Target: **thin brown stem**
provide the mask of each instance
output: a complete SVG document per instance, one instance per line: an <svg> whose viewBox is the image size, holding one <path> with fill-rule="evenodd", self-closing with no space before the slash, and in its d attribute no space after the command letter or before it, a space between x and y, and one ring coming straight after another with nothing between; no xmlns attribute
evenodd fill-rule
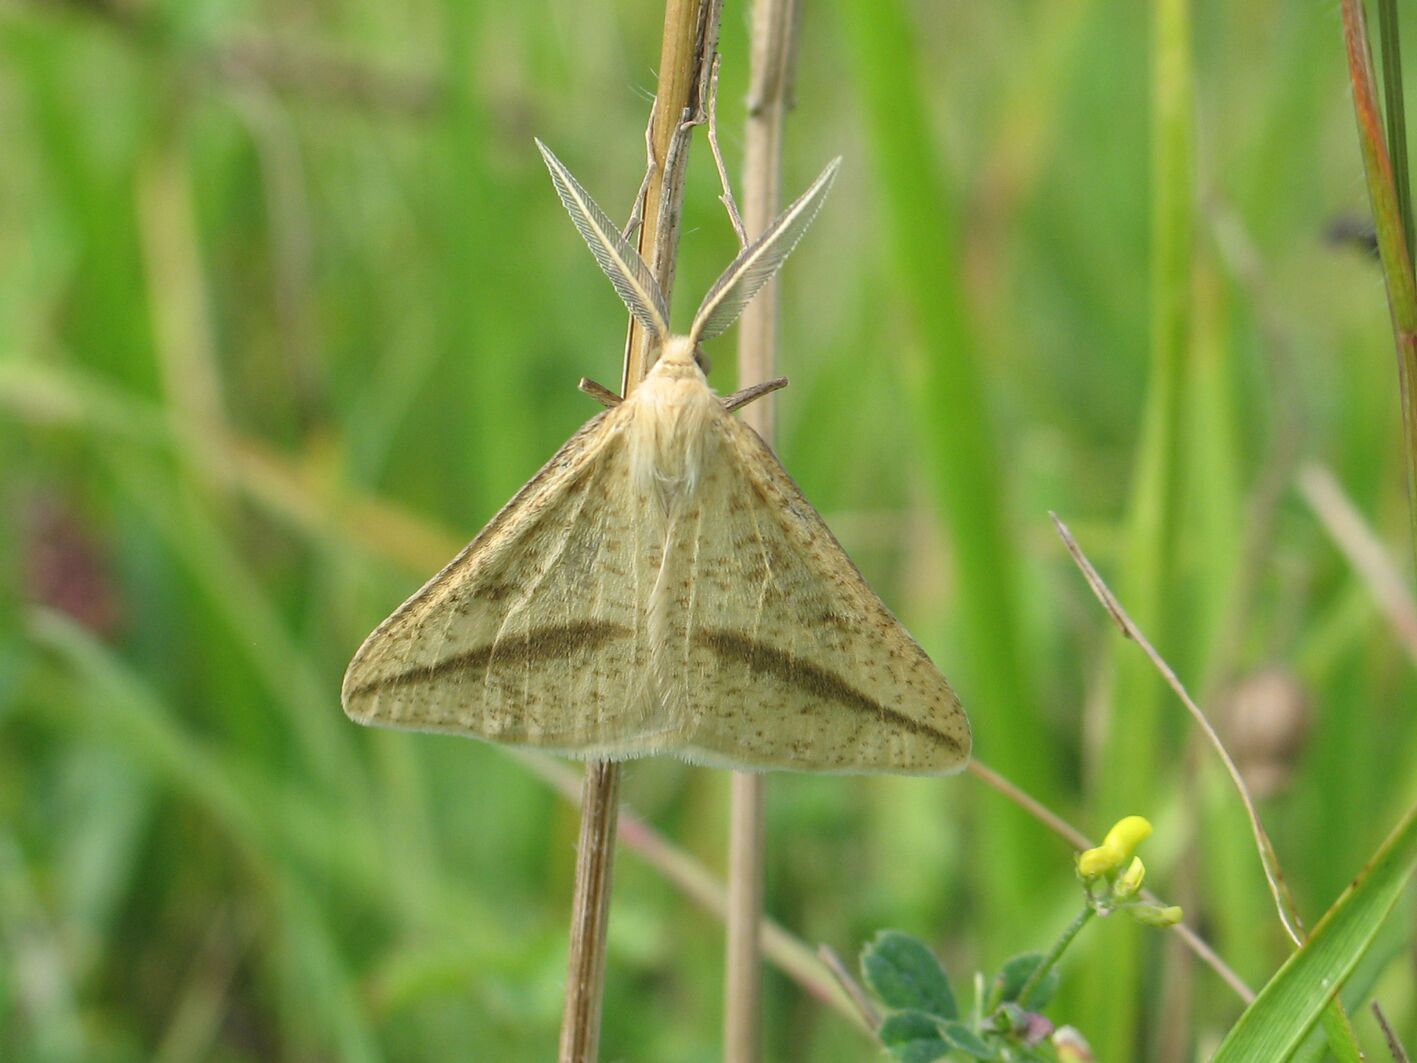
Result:
<svg viewBox="0 0 1417 1063"><path fill-rule="evenodd" d="M1372 1001L1371 1009L1383 1035L1394 1063L1411 1063L1410 1058L1387 1019L1383 1009L1377 1001Z"/></svg>
<svg viewBox="0 0 1417 1063"><path fill-rule="evenodd" d="M657 90L650 123L650 164L643 189L639 249L656 278L668 304L671 293L687 158L688 132L681 116L698 113L699 97L716 49L721 0L667 0ZM566 990L559 1058L560 1063L594 1063L598 1050L605 969L605 940L612 877L621 768L618 763L592 762L586 766ZM652 363L649 337L632 316L627 337L621 392L625 397L643 380Z"/></svg>
<svg viewBox="0 0 1417 1063"><path fill-rule="evenodd" d="M597 1057L601 1021L606 946L621 773L619 763L593 762L587 765L583 788L565 1005L559 1052L560 1063L592 1063Z"/></svg>
<svg viewBox="0 0 1417 1063"><path fill-rule="evenodd" d="M976 757L968 763L966 770L987 785L994 789L1065 840L1074 848L1080 850L1091 848L1093 844L1085 835L1040 802L1001 775L989 768Z"/></svg>
<svg viewBox="0 0 1417 1063"><path fill-rule="evenodd" d="M635 852L691 901L722 922L728 909L727 886L691 855L682 850L629 809L622 807L619 819L619 838L628 851ZM764 954L783 974L811 996L869 1032L848 995L806 943L772 919L764 918L759 928ZM508 748L504 750L570 802L578 805L583 791L575 772L549 756Z"/></svg>
<svg viewBox="0 0 1417 1063"><path fill-rule="evenodd" d="M1154 648L1107 586L1062 521L1055 515L1051 515L1062 541L1099 601L1107 610L1124 635L1139 645L1153 666L1180 699L1215 750L1238 792L1249 819L1264 873L1269 884L1282 925L1296 946L1302 946L1305 935L1301 920L1283 877L1274 849L1246 784L1215 729L1168 664Z"/></svg>
<svg viewBox="0 0 1417 1063"><path fill-rule="evenodd" d="M725 983L725 1063L753 1063L760 1058L761 959L758 931L763 912L763 833L764 775L734 774L731 795L729 889ZM796 0L755 0L753 7L749 106L745 139L743 215L740 219L720 160L725 203L742 244L769 227L779 208L784 120L789 106L797 24ZM739 324L739 382L762 382L776 375L776 283L770 283L746 309ZM771 447L774 437L774 408L770 397L745 409L744 418ZM710 107L716 93L710 85Z"/></svg>
<svg viewBox="0 0 1417 1063"><path fill-rule="evenodd" d="M630 216L622 232L627 240L633 236L643 221L643 211L649 187L658 166L654 144L654 133L656 116L658 112L657 100L652 105L644 136L647 156L646 171L635 197Z"/></svg>
<svg viewBox="0 0 1417 1063"><path fill-rule="evenodd" d="M1358 134L1386 288L1398 362L1398 380L1402 412L1409 495L1409 512L1413 528L1413 549L1417 552L1417 381L1417 277L1413 271L1412 251L1408 246L1399 195L1377 95L1375 72L1369 44L1364 6L1361 0L1341 0L1340 7Z"/></svg>
<svg viewBox="0 0 1417 1063"><path fill-rule="evenodd" d="M731 779L728 895L726 922L724 1041L724 1063L751 1063L760 1057L761 943L759 929L763 915L764 861L764 825L763 806L765 777L761 774L734 772Z"/></svg>
<svg viewBox="0 0 1417 1063"><path fill-rule="evenodd" d="M858 1011L862 1022L871 1030L877 1029L881 1021L879 1016L864 990L854 979L838 954L829 945L821 944L818 948L818 956L837 980Z"/></svg>
<svg viewBox="0 0 1417 1063"><path fill-rule="evenodd" d="M722 0L667 0L659 66L659 77L650 134L650 151L657 164L645 188L637 249L652 270L668 300L672 287L688 154L687 146L692 130L691 120L702 111L701 93L716 53ZM627 337L625 365L621 390L624 395L645 376L657 353L647 332L632 319Z"/></svg>
<svg viewBox="0 0 1417 1063"><path fill-rule="evenodd" d="M717 110L720 57L715 57L710 83L708 105L707 138L719 177L722 190L720 200L726 210L737 237L740 249L747 247L749 242L743 221L733 194L718 139Z"/></svg>

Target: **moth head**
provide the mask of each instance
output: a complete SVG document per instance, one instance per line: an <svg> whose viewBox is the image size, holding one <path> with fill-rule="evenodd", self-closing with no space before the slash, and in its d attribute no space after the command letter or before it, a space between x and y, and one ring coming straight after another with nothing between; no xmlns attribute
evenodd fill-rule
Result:
<svg viewBox="0 0 1417 1063"><path fill-rule="evenodd" d="M707 370L707 358L690 337L684 336L671 336L664 342L653 371L672 377L684 377L694 375L705 377Z"/></svg>

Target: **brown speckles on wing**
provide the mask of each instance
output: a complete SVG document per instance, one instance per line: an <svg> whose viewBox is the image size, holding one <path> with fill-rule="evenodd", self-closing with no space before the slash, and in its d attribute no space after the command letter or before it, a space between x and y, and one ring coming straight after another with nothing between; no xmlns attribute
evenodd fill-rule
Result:
<svg viewBox="0 0 1417 1063"><path fill-rule="evenodd" d="M675 520L668 545L670 570L692 589L689 606L674 626L664 671L677 678L670 701L676 712L683 706L683 753L691 759L737 767L846 772L944 773L962 768L971 749L968 722L948 682L870 588L774 456L751 429L725 414L715 425L723 444L692 504Z"/></svg>

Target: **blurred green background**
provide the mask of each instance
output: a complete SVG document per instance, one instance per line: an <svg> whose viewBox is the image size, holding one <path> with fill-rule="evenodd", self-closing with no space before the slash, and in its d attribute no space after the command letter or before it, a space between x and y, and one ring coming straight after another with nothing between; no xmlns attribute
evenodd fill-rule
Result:
<svg viewBox="0 0 1417 1063"><path fill-rule="evenodd" d="M360 731L339 711L339 677L362 636L461 545L593 410L576 377L618 383L625 314L558 205L531 138L542 137L613 214L626 214L638 184L663 11L658 4L447 0L239 3L235 0L12 0L0 7L0 1025L5 1061L550 1059L557 1039L577 814L543 782L497 748L459 739ZM1394 360L1379 272L1356 241L1332 238L1367 215L1335 4L1250 0L1141 4L1129 0L835 0L806 6L785 174L791 195L837 153L847 160L827 208L783 274L779 453L859 564L955 683L975 721L978 756L1094 836L1128 812L1154 819L1148 878L1254 987L1288 954L1236 802L1178 705L1115 632L1058 544L1046 514L1057 511L1216 720L1252 779L1300 908L1312 923L1358 870L1417 791L1408 531ZM899 926L936 944L961 988L1020 948L1044 948L1078 905L1069 849L977 781L773 776L769 801L768 910L797 936L852 956L878 927ZM706 1061L719 1057L722 928L637 854L623 850L616 873L603 1058ZM1067 962L1055 1019L1077 1025L1108 1061L1202 1059L1242 1008L1239 999L1165 935L1129 925L1093 927ZM625 798L675 845L723 873L728 776L653 760L628 768ZM765 986L769 1060L874 1059L868 1040L774 969ZM676 316L685 315L736 249L700 139L687 193ZM1357 1002L1375 994L1409 1045L1417 1043L1417 967L1408 902L1348 989ZM1398 566L1386 610L1326 530L1331 474ZM722 30L721 140L735 173L741 153L749 12L729 2ZM719 390L736 387L732 338L711 348Z"/></svg>

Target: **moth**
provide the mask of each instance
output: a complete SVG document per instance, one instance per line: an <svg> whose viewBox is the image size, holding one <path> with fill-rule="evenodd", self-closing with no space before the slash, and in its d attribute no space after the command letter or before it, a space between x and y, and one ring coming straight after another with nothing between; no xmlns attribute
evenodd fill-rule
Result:
<svg viewBox="0 0 1417 1063"><path fill-rule="evenodd" d="M731 412L764 391L762 386L721 399L707 384L699 345L725 331L786 258L813 219L835 176L838 159L717 278L683 337L670 334L666 301L644 260L567 169L538 141L560 199L616 290L658 348L648 376L622 400L600 388L609 408L584 425L457 556L366 638L347 670L341 695L346 713L359 723L444 732L588 759L616 760L664 752L700 764L745 770L933 774L959 770L970 753L970 726L952 687L869 586L767 445Z"/></svg>

